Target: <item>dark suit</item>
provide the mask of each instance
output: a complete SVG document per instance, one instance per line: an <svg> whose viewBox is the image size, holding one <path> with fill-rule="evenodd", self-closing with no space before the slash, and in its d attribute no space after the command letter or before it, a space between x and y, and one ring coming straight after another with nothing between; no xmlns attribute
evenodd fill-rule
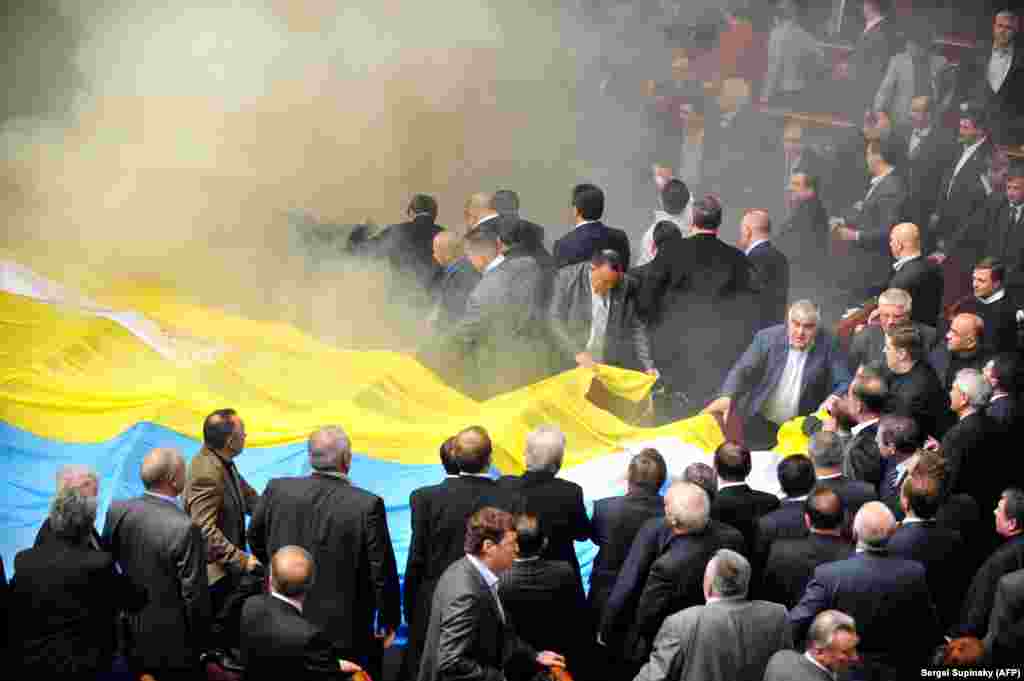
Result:
<svg viewBox="0 0 1024 681"><path fill-rule="evenodd" d="M773 495L750 488L746 483L719 489L711 504L711 517L735 528L743 534L746 550L741 552L748 556L754 556L755 535L759 518L779 508L779 499Z"/></svg>
<svg viewBox="0 0 1024 681"><path fill-rule="evenodd" d="M343 679L349 676L341 673L338 658L328 637L295 606L268 593L248 598L243 606L241 622L241 661L245 666L244 681L279 681L284 678L302 681L317 679Z"/></svg>
<svg viewBox="0 0 1024 681"><path fill-rule="evenodd" d="M751 249L747 256L755 270L757 286L760 290L759 303L761 314L758 330L785 322L790 283L790 265L787 257L768 240Z"/></svg>
<svg viewBox="0 0 1024 681"><path fill-rule="evenodd" d="M882 460L882 469L881 482L877 486L879 500L888 507L899 522L906 516L901 504L901 497L902 485L908 473L905 469L901 471L897 468L898 464L892 457Z"/></svg>
<svg viewBox="0 0 1024 681"><path fill-rule="evenodd" d="M960 66L959 90L962 99L980 103L989 115L993 136L997 143L1018 145L1024 143L1024 126L1021 122L1024 111L1024 48L1019 40L1014 46L1011 66L999 90L994 93L988 79L988 69L992 51L992 42L980 44L977 49L965 55Z"/></svg>
<svg viewBox="0 0 1024 681"><path fill-rule="evenodd" d="M982 509L994 509L1002 492L1008 480L1002 470L999 476L993 476L993 465L988 459L991 455L989 446L994 440L994 426L982 410L970 414L959 420L947 431L940 444L940 450L946 462L946 474L943 486L948 493L966 493L976 500Z"/></svg>
<svg viewBox="0 0 1024 681"><path fill-rule="evenodd" d="M943 174L955 162L959 155L959 146L952 134L935 121L932 125L929 133L918 145L913 153L909 152L910 139L905 139L908 156L905 175L907 182L908 196L905 212L907 220L917 225L924 231L928 228L930 217L935 211L936 203ZM917 300L915 296L915 308Z"/></svg>
<svg viewBox="0 0 1024 681"><path fill-rule="evenodd" d="M1013 293L1006 291L1000 300L986 304L972 296L958 307L958 312L977 314L984 322L984 339L982 347L984 353L1006 352L1015 353L1019 350L1017 313L1024 305L1018 301L1017 289Z"/></svg>
<svg viewBox="0 0 1024 681"><path fill-rule="evenodd" d="M560 365L564 368L576 368L575 356L586 349L591 334L593 309L591 267L588 262L561 268L557 273L547 314L548 325L560 352ZM627 274L618 285L608 292L608 315L600 363L637 370L644 370L653 367L647 330L636 309L636 294L639 284L632 276Z"/></svg>
<svg viewBox="0 0 1024 681"><path fill-rule="evenodd" d="M1000 578L997 587L986 643L992 657L992 664L1001 666L1019 662L1020 652L1024 647L1024 569L1006 574Z"/></svg>
<svg viewBox="0 0 1024 681"><path fill-rule="evenodd" d="M52 529L49 517L47 517L38 530L33 546L37 547L49 542L60 539ZM103 542L101 537L94 527L92 528L89 539L89 547L96 550L104 550L106 547Z"/></svg>
<svg viewBox="0 0 1024 681"><path fill-rule="evenodd" d="M599 548L591 567L590 580L589 605L595 622L600 622L617 576L625 562L631 546L640 529L649 519L664 516L663 498L657 494L637 493L595 501L593 509L592 528L593 532L592 541Z"/></svg>
<svg viewBox="0 0 1024 681"><path fill-rule="evenodd" d="M578 484L555 477L554 473L546 471L527 471L521 476L504 476L498 480L498 486L510 490L521 497L523 511L537 516L543 533L548 539L548 543L541 556L547 560L567 562L573 569L582 593L582 584L579 564L573 541L585 541L591 538L591 528L584 503L583 490Z"/></svg>
<svg viewBox="0 0 1024 681"><path fill-rule="evenodd" d="M816 196L794 204L786 221L776 230L772 240L776 247L785 254L789 261L792 299L800 299L821 295L821 288L835 280L834 265L830 256L830 230L827 213L821 199Z"/></svg>
<svg viewBox="0 0 1024 681"><path fill-rule="evenodd" d="M651 262L638 296L639 309L647 317L655 363L670 389L686 392L694 403L702 404L714 394L733 360L742 352L756 325L753 267L744 254L713 235L697 234L692 237L664 244Z"/></svg>
<svg viewBox="0 0 1024 681"><path fill-rule="evenodd" d="M882 458L877 444L878 422L865 427L852 436L849 442L845 445L843 453L843 473L851 479L865 482L877 489L882 478Z"/></svg>
<svg viewBox="0 0 1024 681"><path fill-rule="evenodd" d="M988 631L990 617L993 607L999 580L1007 574L1024 569L1024 535L1018 535L1005 541L982 565L974 575L964 601L959 634L984 639Z"/></svg>
<svg viewBox="0 0 1024 681"><path fill-rule="evenodd" d="M184 674L198 671L199 656L209 644L206 638L212 615L206 567L206 543L198 527L191 522L189 516L169 501L148 494L125 501L115 501L108 511L104 528L104 540L123 571L137 583L146 585L150 598L144 609L129 618L133 639L132 659L134 668L160 677L161 673Z"/></svg>
<svg viewBox="0 0 1024 681"><path fill-rule="evenodd" d="M442 576L434 593L424 653L417 681L441 681L446 679L470 681L504 681L503 668L515 658L521 658L524 666L526 658L535 656L535 651L515 634L508 612L503 619L497 602L480 573L468 558L464 557L451 564Z"/></svg>
<svg viewBox="0 0 1024 681"><path fill-rule="evenodd" d="M25 679L32 678L42 679L72 677L91 678L96 674L110 671L117 643L116 624L119 610L137 610L145 603L146 591L116 572L113 557L109 553L70 543L60 538L54 538L39 546L19 552L15 558L13 579L10 585L9 608L4 614L10 636L10 656L6 662L9 678Z"/></svg>
<svg viewBox="0 0 1024 681"><path fill-rule="evenodd" d="M885 334L881 326L876 324L870 324L853 336L848 353L851 375L861 365L873 362L885 364L884 348L885 340ZM938 334L934 326L914 323L914 327L920 333L926 354L931 351L937 343L944 342L943 338Z"/></svg>
<svg viewBox="0 0 1024 681"><path fill-rule="evenodd" d="M991 356L987 349L978 349L970 354L953 354L945 343L941 343L928 355L928 362L935 371L945 390L950 390L958 372L963 369L973 369L980 372Z"/></svg>
<svg viewBox="0 0 1024 681"><path fill-rule="evenodd" d="M375 617L377 630L397 630L401 620L399 581L383 499L336 477L315 473L311 477L273 479L268 483L260 506L251 523L250 539L255 554L266 563L282 546L297 545L311 552L318 573L302 614L319 627L346 659L374 665Z"/></svg>
<svg viewBox="0 0 1024 681"><path fill-rule="evenodd" d="M936 326L942 307L944 280L942 270L922 255L904 263L898 271L894 270L886 285L886 289L895 288L905 290L911 295L912 305L910 317L911 321L932 327Z"/></svg>
<svg viewBox="0 0 1024 681"><path fill-rule="evenodd" d="M595 253L608 249L618 252L627 266L630 262L630 251L629 238L623 230L609 227L598 220L577 226L567 234L555 241L553 255L559 268L584 262L589 262Z"/></svg>
<svg viewBox="0 0 1024 681"><path fill-rule="evenodd" d="M791 650L781 650L770 658L762 681L834 681L833 676L808 660L804 654Z"/></svg>
<svg viewBox="0 0 1024 681"><path fill-rule="evenodd" d="M950 417L948 393L944 390L941 382L933 369L924 360L916 362L911 370L904 374L895 374L890 371L885 372L889 382L890 398L890 411L915 418L924 433L938 437L944 433Z"/></svg>
<svg viewBox="0 0 1024 681"><path fill-rule="evenodd" d="M434 293L436 309L435 329L442 331L450 328L463 316L469 295L479 282L481 277L467 258L460 258L440 272L434 286Z"/></svg>
<svg viewBox="0 0 1024 681"><path fill-rule="evenodd" d="M804 520L804 500L783 499L777 509L766 514L757 519L756 524L754 549L752 555L757 569L763 567L768 557L772 544L779 539L799 538L806 537L809 531Z"/></svg>
<svg viewBox="0 0 1024 681"><path fill-rule="evenodd" d="M756 591L757 597L766 600L783 604L788 608L794 607L799 601L816 568L821 564L846 559L854 553L854 546L841 537L815 533L809 533L801 538L782 538L772 543L765 562L762 576Z"/></svg>
<svg viewBox="0 0 1024 681"><path fill-rule="evenodd" d="M933 234L927 235L926 243L931 244L925 249L930 251L937 242L944 242L944 252L961 260L969 260L976 255L974 247L970 246L981 235L971 234L971 218L987 201L987 193L980 177L987 172L987 162L992 150L991 140L986 140L973 153L954 177L954 171L966 147L961 147L954 155L951 162L943 174L939 184L935 212L940 217ZM959 267L968 268L973 266L974 262L961 262Z"/></svg>
<svg viewBox="0 0 1024 681"><path fill-rule="evenodd" d="M883 552L863 552L848 559L818 566L800 602L788 614L794 629L794 640L802 640L815 616L826 609L838 609L854 618L860 638L859 649L868 678L903 678L906 673L923 665L941 639L941 632L929 591L924 566L916 562L888 556ZM901 676L892 676L893 670L899 670Z"/></svg>
<svg viewBox="0 0 1024 681"><path fill-rule="evenodd" d="M1006 395L996 399L992 399L986 409L986 414L997 427L1005 431L1010 431L1012 427L1017 424L1018 412L1016 405L1016 398L1012 395Z"/></svg>
<svg viewBox="0 0 1024 681"><path fill-rule="evenodd" d="M1007 287L1018 288L1024 283L1024 210L1020 221L1015 221L1014 211L1004 192L989 197L982 208L974 216L970 233L984 239L976 248L979 254L995 256L1002 260L1006 267Z"/></svg>
<svg viewBox="0 0 1024 681"><path fill-rule="evenodd" d="M412 220L389 226L377 238L379 245L379 251L389 262L399 287L406 290L401 292L401 297L414 303L423 300L438 267L433 258L433 238L444 229L437 225L429 215L417 215ZM416 290L408 290L414 286Z"/></svg>
<svg viewBox="0 0 1024 681"><path fill-rule="evenodd" d="M860 236L852 244L848 266L853 268L845 274L844 289L857 294L860 301L869 288L882 286L888 279L891 271L890 262L889 235L892 227L902 221L907 195L907 191L903 177L894 171L880 179L866 193L859 210L855 208L847 217L847 222L856 226Z"/></svg>
<svg viewBox="0 0 1024 681"><path fill-rule="evenodd" d="M843 475L832 478L819 478L818 485L832 489L842 501L847 514L852 519L863 504L872 501L879 500L876 488L864 481L852 479Z"/></svg>
<svg viewBox="0 0 1024 681"><path fill-rule="evenodd" d="M848 59L850 80L844 84L849 97L848 111L855 121L860 119L865 111L871 109L877 92L888 68L889 61L899 50L902 45L898 39L897 31L891 18L886 18L869 30L861 32Z"/></svg>
<svg viewBox="0 0 1024 681"><path fill-rule="evenodd" d="M924 564L930 592L934 600L943 630L948 631L950 627L957 623L962 600L970 578L969 561L964 553L965 543L959 532L939 526L935 520L913 521L905 520L887 542L887 549L891 555Z"/></svg>

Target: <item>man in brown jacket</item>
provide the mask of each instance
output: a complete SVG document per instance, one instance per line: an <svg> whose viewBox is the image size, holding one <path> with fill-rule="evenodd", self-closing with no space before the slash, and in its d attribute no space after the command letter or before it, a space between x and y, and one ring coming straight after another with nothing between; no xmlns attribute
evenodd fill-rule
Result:
<svg viewBox="0 0 1024 681"><path fill-rule="evenodd" d="M203 446L190 463L184 495L184 505L192 520L201 530L208 546L207 567L212 609L215 622L213 629L216 644L226 649L233 647L237 636L237 613L231 614L240 608L241 600L232 597L250 580L243 577L261 569L261 564L254 556L246 552L245 516L252 513L254 506L259 500L259 494L243 479L233 461L243 451L246 437L244 423L233 409L219 409L205 419L203 427ZM231 606L236 599L238 608Z"/></svg>

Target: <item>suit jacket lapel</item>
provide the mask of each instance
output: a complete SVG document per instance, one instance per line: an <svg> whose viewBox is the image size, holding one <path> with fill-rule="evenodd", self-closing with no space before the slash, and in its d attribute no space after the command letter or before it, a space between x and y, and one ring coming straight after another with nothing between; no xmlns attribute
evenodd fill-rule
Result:
<svg viewBox="0 0 1024 681"><path fill-rule="evenodd" d="M783 372L788 358L788 342L784 331L780 339L773 343L769 350L769 364L770 370L766 378L766 384L770 386L776 386L781 378Z"/></svg>
<svg viewBox="0 0 1024 681"><path fill-rule="evenodd" d="M812 376L824 362L825 349L824 344L824 340L820 334L816 334L813 347L806 361L801 378L800 395L804 395L808 385Z"/></svg>

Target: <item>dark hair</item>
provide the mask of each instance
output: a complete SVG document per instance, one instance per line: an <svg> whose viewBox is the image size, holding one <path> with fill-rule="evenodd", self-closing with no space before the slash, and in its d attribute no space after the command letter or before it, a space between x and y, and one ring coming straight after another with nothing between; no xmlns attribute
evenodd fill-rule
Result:
<svg viewBox="0 0 1024 681"><path fill-rule="evenodd" d="M925 435L917 422L913 417L902 415L886 415L880 418L878 427L881 432L881 441L883 445L895 448L895 453L909 455L915 454L924 445Z"/></svg>
<svg viewBox="0 0 1024 681"><path fill-rule="evenodd" d="M974 266L974 270L991 270L993 281L998 282L1001 284L1005 281L1006 267L1004 263L998 258L989 256L982 259Z"/></svg>
<svg viewBox="0 0 1024 681"><path fill-rule="evenodd" d="M777 467L777 474L783 492L789 497L795 497L807 495L813 488L816 482L816 476L813 464L810 458L805 455L800 454L789 456L780 461Z"/></svg>
<svg viewBox="0 0 1024 681"><path fill-rule="evenodd" d="M929 476L910 475L906 477L901 488L901 496L906 498L910 508L917 517L927 520L934 518L941 504L940 487L942 482Z"/></svg>
<svg viewBox="0 0 1024 681"><path fill-rule="evenodd" d="M750 473L752 465L751 454L749 449L733 441L726 441L717 448L714 455L714 467L720 478L727 482L736 482L745 480Z"/></svg>
<svg viewBox="0 0 1024 681"><path fill-rule="evenodd" d="M471 514L466 522L466 532L464 542L464 550L466 554L480 555L485 541L490 540L496 544L500 544L506 533L515 529L514 516L509 512L492 507L484 507Z"/></svg>
<svg viewBox="0 0 1024 681"><path fill-rule="evenodd" d="M580 213L584 220L599 220L602 216L604 211L605 197L603 191L598 187L592 184L580 184L573 187L572 198L572 204Z"/></svg>
<svg viewBox="0 0 1024 681"><path fill-rule="evenodd" d="M492 202L495 210L501 215L517 216L520 209L520 202L518 194L515 191L502 189L494 193Z"/></svg>
<svg viewBox="0 0 1024 681"><path fill-rule="evenodd" d="M224 449L230 436L235 432L237 412L232 408L217 409L207 416L203 425L203 434L204 444L213 450L220 450Z"/></svg>
<svg viewBox="0 0 1024 681"><path fill-rule="evenodd" d="M1018 391L1019 379L1018 375L1020 365L1016 353L999 353L991 358L992 364L992 374L999 388L1011 395L1016 395Z"/></svg>
<svg viewBox="0 0 1024 681"><path fill-rule="evenodd" d="M709 194L694 203L693 208L693 225L699 229L716 230L721 226L723 210L721 203L717 197Z"/></svg>
<svg viewBox="0 0 1024 681"><path fill-rule="evenodd" d="M423 194L415 194L409 202L408 211L415 214L423 213L429 215L432 221L436 219L438 212L438 204L435 198L429 195Z"/></svg>
<svg viewBox="0 0 1024 681"><path fill-rule="evenodd" d="M461 431L456 435L453 450L454 458L460 472L472 474L479 474L487 471L491 463L492 445L489 435L485 429L479 426L471 426ZM479 438L479 442L466 442L470 435Z"/></svg>
<svg viewBox="0 0 1024 681"><path fill-rule="evenodd" d="M832 530L838 528L843 522L845 511L845 506L841 497L830 487L819 485L813 489L804 502L805 513L809 516L812 528L823 530Z"/></svg>
<svg viewBox="0 0 1024 681"><path fill-rule="evenodd" d="M891 328L887 334L888 339L894 348L906 350L913 361L919 361L923 356L924 351L922 338L920 332L910 323L899 324Z"/></svg>
<svg viewBox="0 0 1024 681"><path fill-rule="evenodd" d="M677 223L667 220L662 220L655 224L652 236L652 240L656 248L660 248L666 243L676 240L682 240L683 235Z"/></svg>
<svg viewBox="0 0 1024 681"><path fill-rule="evenodd" d="M623 263L622 257L617 251L609 249L598 251L591 258L591 265L595 267L601 267L607 264L613 270L620 273L625 272L626 267Z"/></svg>
<svg viewBox="0 0 1024 681"><path fill-rule="evenodd" d="M1005 489L1002 493L1001 498L1005 499L1005 514L1008 520L1016 521L1018 529L1024 529L1024 490L1015 487Z"/></svg>
<svg viewBox="0 0 1024 681"><path fill-rule="evenodd" d="M690 200L690 193L686 184L682 181L673 177L665 186L661 191L662 204L666 212L673 215L680 215L685 209Z"/></svg>
<svg viewBox="0 0 1024 681"><path fill-rule="evenodd" d="M533 514L524 513L515 517L515 529L518 535L519 553L521 557L531 557L540 555L545 545L545 536L538 517Z"/></svg>
<svg viewBox="0 0 1024 681"><path fill-rule="evenodd" d="M630 460L627 476L629 484L652 493L657 493L663 485L667 477L667 466L663 456L654 448L645 448Z"/></svg>
<svg viewBox="0 0 1024 681"><path fill-rule="evenodd" d="M1024 162L1018 161L1011 161L1008 167L1007 174L1007 178L1024 178Z"/></svg>
<svg viewBox="0 0 1024 681"><path fill-rule="evenodd" d="M884 411L889 399L889 391L883 379L872 378L856 380L853 384L852 395L863 404L868 411L872 413L879 414Z"/></svg>
<svg viewBox="0 0 1024 681"><path fill-rule="evenodd" d="M453 436L445 440L441 445L439 449L439 454L441 463L447 475L458 475L459 469L458 464L454 456L454 451L455 437Z"/></svg>
<svg viewBox="0 0 1024 681"><path fill-rule="evenodd" d="M712 467L701 461L690 463L685 469L682 476L683 481L692 483L702 488L707 494L710 501L712 501L716 498L718 483L718 475Z"/></svg>
<svg viewBox="0 0 1024 681"><path fill-rule="evenodd" d="M520 243L523 239L523 223L516 215L503 214L493 221L497 226L497 233L498 237L505 246L512 246Z"/></svg>

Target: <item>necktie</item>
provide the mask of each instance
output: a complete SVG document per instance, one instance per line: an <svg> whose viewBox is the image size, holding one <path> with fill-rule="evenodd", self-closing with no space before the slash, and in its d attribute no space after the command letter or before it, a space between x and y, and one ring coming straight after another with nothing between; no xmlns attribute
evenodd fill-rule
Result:
<svg viewBox="0 0 1024 681"><path fill-rule="evenodd" d="M491 585L490 590L493 596L499 612L500 617L503 623L506 621L505 615L498 592L498 582Z"/></svg>
<svg viewBox="0 0 1024 681"><path fill-rule="evenodd" d="M1013 216L1012 225L1016 226L1020 224L1022 215L1022 208L1024 208L1024 204L1019 204L1015 206L1010 205L1013 212Z"/></svg>
<svg viewBox="0 0 1024 681"><path fill-rule="evenodd" d="M894 466L888 472L886 480L889 489L893 491L898 491L898 485L900 481L900 471L898 467Z"/></svg>

